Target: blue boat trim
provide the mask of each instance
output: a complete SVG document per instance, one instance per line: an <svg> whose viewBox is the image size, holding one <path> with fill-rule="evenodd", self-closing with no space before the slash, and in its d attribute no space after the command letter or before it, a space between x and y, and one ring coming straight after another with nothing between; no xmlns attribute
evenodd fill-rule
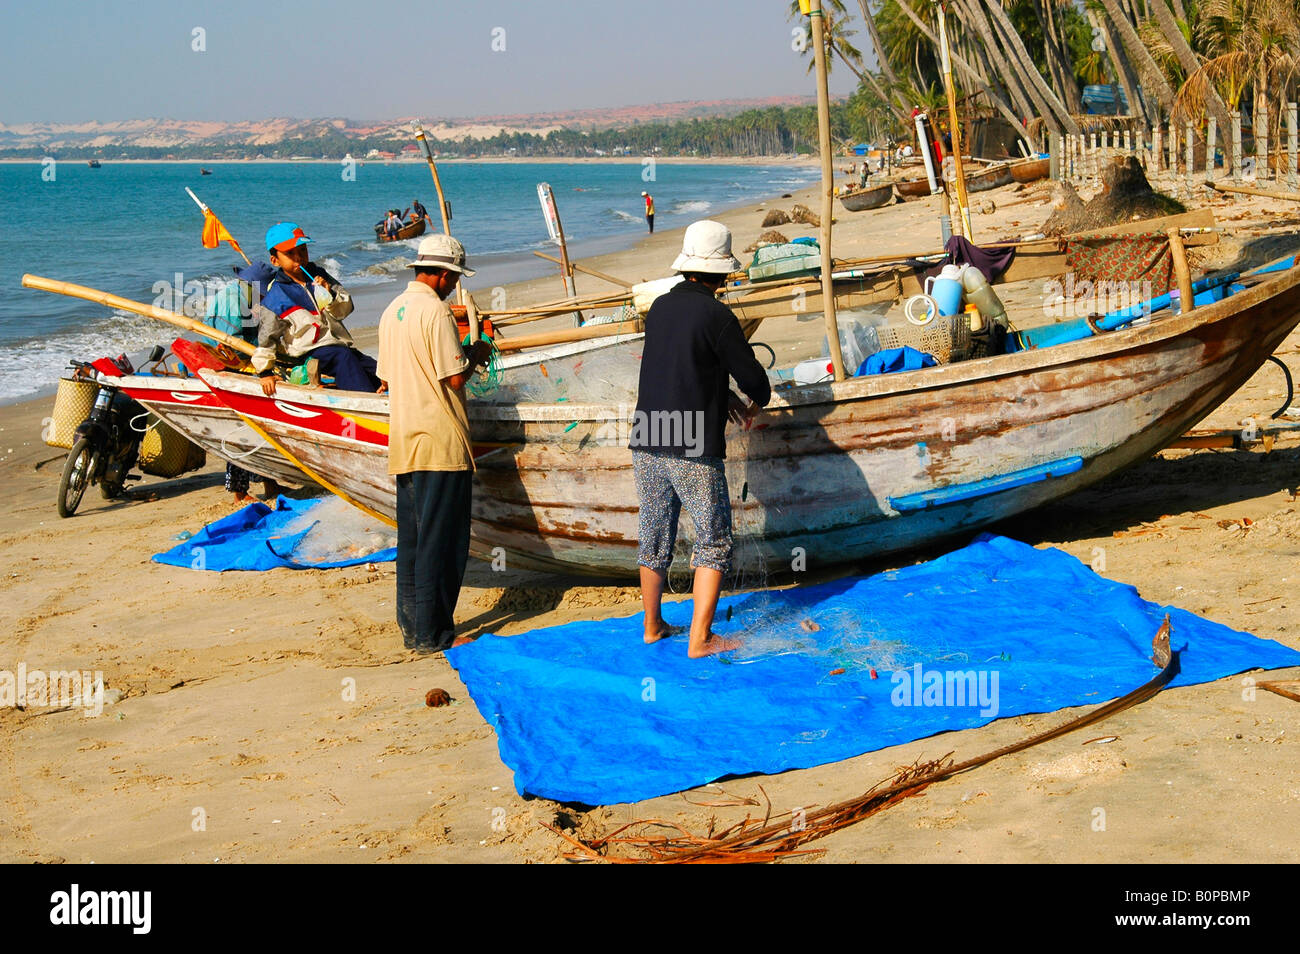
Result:
<svg viewBox="0 0 1300 954"><path fill-rule="evenodd" d="M915 511L981 497L1044 480L1050 477L1059 477L1079 471L1083 465L1083 457L1075 456L1049 463L1014 471L994 477L959 485L897 497L889 497L888 502L893 509L899 512Z"/></svg>

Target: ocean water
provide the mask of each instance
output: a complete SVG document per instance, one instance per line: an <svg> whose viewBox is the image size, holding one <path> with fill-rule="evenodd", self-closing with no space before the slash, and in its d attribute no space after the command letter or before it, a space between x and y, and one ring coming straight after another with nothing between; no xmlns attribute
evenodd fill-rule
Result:
<svg viewBox="0 0 1300 954"><path fill-rule="evenodd" d="M79 300L20 287L24 272L75 283L176 310L187 300L194 306L229 277L239 257L226 243L213 251L201 247L202 214L184 190L187 185L212 208L252 259L263 258L265 229L279 221L296 221L313 239L312 256L351 289L404 279L417 241L379 245L372 228L387 207L407 208L417 196L438 223L436 196L426 164L363 162L349 181L338 163L280 162L215 163L204 177L196 164L105 162L100 170L71 159L47 168L38 163L0 163L0 362L0 402L11 402L50 388L71 359L88 360L107 354L135 353L176 336L167 325ZM471 163L440 164L442 184L453 210L452 231L466 246L478 274L466 283L473 290L557 272L555 266L530 254L534 249L553 253L537 198L537 182L551 183L573 257L630 247L646 233L640 191L649 190L656 200L656 229L672 229L719 211L799 188L813 182L817 171L810 167L659 163L647 182L640 163ZM348 322L358 326L377 322L378 315L355 314Z"/></svg>

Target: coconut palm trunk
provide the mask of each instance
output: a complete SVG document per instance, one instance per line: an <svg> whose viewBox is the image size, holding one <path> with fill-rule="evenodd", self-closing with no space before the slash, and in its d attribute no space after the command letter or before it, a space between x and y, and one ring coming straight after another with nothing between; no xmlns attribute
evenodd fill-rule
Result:
<svg viewBox="0 0 1300 954"><path fill-rule="evenodd" d="M1189 45L1165 0L1152 0L1151 5L1156 22L1169 43L1186 75L1190 76L1200 68L1201 62ZM1206 108L1216 120L1220 129L1231 129L1227 107L1212 84L1206 83Z"/></svg>
<svg viewBox="0 0 1300 954"><path fill-rule="evenodd" d="M985 0L984 4L988 9L992 22L998 26L1006 49L1010 52L1013 65L1021 73L1023 78L1046 104L1049 110L1055 113L1067 133L1078 134L1081 130L1065 106L1046 84L1006 13L998 0Z"/></svg>
<svg viewBox="0 0 1300 954"><path fill-rule="evenodd" d="M957 53L950 51L951 61L973 85L980 89L988 98L990 102L999 113L1019 130L1023 129L1023 119L1017 116L1010 106L988 83L981 79L978 73L964 57ZM938 39L935 33L910 8L906 0L899 0L899 8L928 40L937 47ZM1027 109L1024 115L1030 115Z"/></svg>
<svg viewBox="0 0 1300 954"><path fill-rule="evenodd" d="M1166 111L1171 111L1175 95L1164 74L1139 37L1132 23L1121 9L1117 0L1100 0L1110 21L1119 33L1123 46L1139 76L1144 91L1153 94L1160 107Z"/></svg>
<svg viewBox="0 0 1300 954"><path fill-rule="evenodd" d="M992 29L978 6L967 0L957 0L955 5L959 15L964 13L963 25L968 29L973 26L985 47L990 60L990 64L1001 77L1017 108L1024 117L1043 115L1043 111L1029 94L1018 73L1008 65L1007 57L1003 55L993 35ZM1061 132L1060 126L1047 117L1049 127L1055 132Z"/></svg>
<svg viewBox="0 0 1300 954"><path fill-rule="evenodd" d="M1089 11L1089 15L1101 36L1114 73L1129 104L1130 113L1136 116L1140 116L1145 124L1150 125L1156 123L1159 119L1158 113L1143 93L1137 81L1136 73L1123 50L1116 42L1108 14L1104 10L1096 12Z"/></svg>

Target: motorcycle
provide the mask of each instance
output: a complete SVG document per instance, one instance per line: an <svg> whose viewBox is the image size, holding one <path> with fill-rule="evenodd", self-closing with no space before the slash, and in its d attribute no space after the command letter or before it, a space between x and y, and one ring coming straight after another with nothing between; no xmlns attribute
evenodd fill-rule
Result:
<svg viewBox="0 0 1300 954"><path fill-rule="evenodd" d="M124 354L115 359L101 358L89 363L70 361L74 379L97 381L100 388L89 417L78 426L60 480L58 495L58 514L66 519L75 513L87 488L97 484L104 498L111 500L121 495L127 481L140 479L142 475L128 473L136 463L144 431L145 409L115 386L112 379L136 372ZM147 361L156 365L165 353L161 346L155 346Z"/></svg>

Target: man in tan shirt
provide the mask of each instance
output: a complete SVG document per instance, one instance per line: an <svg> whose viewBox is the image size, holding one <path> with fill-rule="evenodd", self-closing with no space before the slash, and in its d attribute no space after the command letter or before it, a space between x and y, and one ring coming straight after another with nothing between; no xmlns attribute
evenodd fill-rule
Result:
<svg viewBox="0 0 1300 954"><path fill-rule="evenodd" d="M445 301L463 274L469 276L464 247L451 236L435 235L422 240L412 267L415 277L383 313L379 327L378 377L387 383L390 396L389 473L395 475L397 487L397 616L405 646L423 654L443 651L456 643L453 616L468 557L473 464L464 388L476 365L487 360L488 345L480 341L464 353L455 320Z"/></svg>

